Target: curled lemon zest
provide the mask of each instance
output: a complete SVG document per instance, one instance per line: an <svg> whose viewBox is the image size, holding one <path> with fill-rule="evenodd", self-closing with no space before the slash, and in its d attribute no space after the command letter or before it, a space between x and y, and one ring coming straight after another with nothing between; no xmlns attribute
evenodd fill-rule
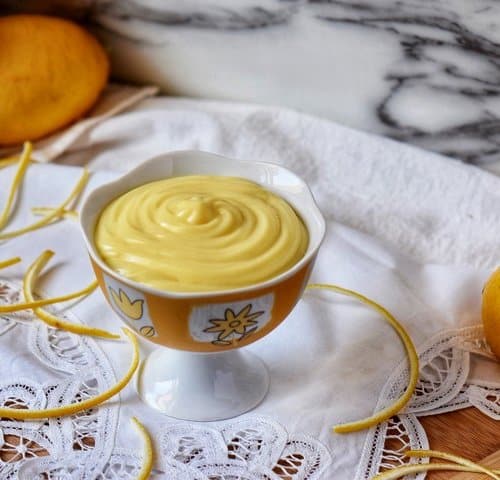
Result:
<svg viewBox="0 0 500 480"><path fill-rule="evenodd" d="M17 163L18 162L20 157L18 155L15 155L11 156L0 159L0 169Z"/></svg>
<svg viewBox="0 0 500 480"><path fill-rule="evenodd" d="M22 302L14 304L10 304L0 305L0 313L12 313L24 310L32 309L40 307L64 302L88 295L97 288L97 282L93 280L89 285L78 291L56 297L49 298L32 301Z"/></svg>
<svg viewBox="0 0 500 480"><path fill-rule="evenodd" d="M409 450L405 452L405 456L413 458L436 458L446 460L471 469L478 472L483 473L496 480L500 480L499 472L488 468L471 461L463 457L445 452L433 450Z"/></svg>
<svg viewBox="0 0 500 480"><path fill-rule="evenodd" d="M18 166L10 187L6 203L0 215L0 230L4 228L8 221L13 203L17 192L22 182L30 162L30 158L32 150L32 146L30 142L25 142Z"/></svg>
<svg viewBox="0 0 500 480"><path fill-rule="evenodd" d="M131 363L128 370L120 381L107 390L95 396L79 402L48 409L20 409L5 407L0 407L0 417L11 418L9 419L31 420L44 419L72 415L76 413L96 407L114 396L122 390L130 381L138 367L139 363L139 346L135 335L128 328L123 328L122 331L127 336L131 343L133 348L133 353Z"/></svg>
<svg viewBox="0 0 500 480"><path fill-rule="evenodd" d="M338 425L333 428L334 432L339 433L348 433L366 429L385 421L402 410L411 398L414 392L418 381L419 373L419 360L415 347L411 338L403 326L396 320L392 314L379 304L357 292L334 285L328 284L309 284L306 289L324 289L352 297L371 307L383 316L388 323L392 326L400 338L406 350L409 362L409 383L402 395L392 404L373 415L364 419L357 421Z"/></svg>
<svg viewBox="0 0 500 480"><path fill-rule="evenodd" d="M40 307L35 307L33 310L36 316L45 323L52 327L78 334L88 335L105 338L119 338L119 335L114 334L105 330L92 327L85 325L68 322L47 311ZM27 270L23 280L23 291L25 298L28 302L35 302L33 292L38 276L40 272L54 254L54 252L47 250L40 255ZM97 287L97 282L93 281L86 289L88 294Z"/></svg>
<svg viewBox="0 0 500 480"><path fill-rule="evenodd" d="M151 437L149 433L144 426L135 416L130 419L138 431L142 439L143 443L143 459L142 466L137 476L137 480L145 480L149 479L152 470L153 462L153 446Z"/></svg>
<svg viewBox="0 0 500 480"><path fill-rule="evenodd" d="M395 480L400 479L408 475L431 471L451 471L460 472L481 473L482 471L476 468L466 467L461 465L446 463L432 463L428 464L413 464L397 467L380 473L372 478L372 480Z"/></svg>
<svg viewBox="0 0 500 480"><path fill-rule="evenodd" d="M53 207L35 207L31 209L31 210L34 215L45 215L53 213L57 210ZM64 217L74 219L78 219L78 212L73 209L65 209L57 213L60 217Z"/></svg>
<svg viewBox="0 0 500 480"><path fill-rule="evenodd" d="M5 240L25 234L46 225L62 215L67 206L75 200L82 192L89 178L89 170L84 169L83 173L75 186L67 198L57 207L52 211L37 221L23 228L9 232L0 233L0 241Z"/></svg>
<svg viewBox="0 0 500 480"><path fill-rule="evenodd" d="M9 259L1 261L0 262L0 269L6 268L13 265L18 263L22 261L23 260L19 257L14 257Z"/></svg>

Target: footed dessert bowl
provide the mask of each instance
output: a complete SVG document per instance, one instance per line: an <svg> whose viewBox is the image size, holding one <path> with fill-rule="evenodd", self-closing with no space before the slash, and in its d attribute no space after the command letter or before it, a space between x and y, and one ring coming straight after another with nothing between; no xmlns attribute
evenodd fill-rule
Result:
<svg viewBox="0 0 500 480"><path fill-rule="evenodd" d="M253 354L240 348L255 342L275 329L287 316L301 297L307 283L325 232L325 222L306 183L295 174L282 166L261 162L245 162L199 151L179 151L161 155L147 161L118 179L96 188L85 200L80 216L81 226L93 268L105 298L118 317L140 337L152 342L154 347L143 363L138 374L137 385L138 393L145 403L170 416L181 419L207 421L226 419L246 412L261 402L269 388L269 375L263 362ZM292 266L277 276L260 283L226 290L177 292L159 289L130 279L114 270L103 260L96 245L95 236L96 227L103 209L115 199L141 185L164 179L191 175L207 175L243 178L254 182L288 202L304 222L308 235L308 245L304 255Z"/></svg>

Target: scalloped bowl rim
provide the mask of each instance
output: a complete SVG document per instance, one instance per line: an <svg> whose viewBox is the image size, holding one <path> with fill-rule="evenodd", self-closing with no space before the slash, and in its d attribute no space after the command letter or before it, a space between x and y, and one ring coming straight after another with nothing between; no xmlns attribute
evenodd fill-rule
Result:
<svg viewBox="0 0 500 480"><path fill-rule="evenodd" d="M324 238L326 229L325 221L306 182L288 168L270 162L237 160L232 158L198 150L179 150L158 155L143 162L138 166L116 179L105 183L94 189L86 198L83 203L80 216L80 225L89 254L95 263L107 274L140 291L161 297L172 298L204 298L230 295L240 292L248 292L271 287L292 276L315 257ZM188 170L181 175L214 175L237 176L255 181L265 188L274 192L287 200L300 215L307 227L309 235L309 244L305 255L295 264L284 272L263 282L237 288L213 291L195 291L181 292L157 289L144 283L134 281L110 268L100 257L94 243L95 225L103 208L120 195L140 185L172 176L180 176L180 174L171 174L175 170L181 171ZM279 185L257 179L257 172L270 174L270 179L276 180L278 175L293 180L293 184ZM306 200L306 205L298 200ZM298 187L300 192L293 192ZM191 169L191 163L196 167ZM166 172L170 167L171 173Z"/></svg>

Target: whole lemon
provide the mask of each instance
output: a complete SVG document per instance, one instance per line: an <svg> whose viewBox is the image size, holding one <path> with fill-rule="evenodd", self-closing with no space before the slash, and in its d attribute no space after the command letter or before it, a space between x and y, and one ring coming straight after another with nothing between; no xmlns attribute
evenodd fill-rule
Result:
<svg viewBox="0 0 500 480"><path fill-rule="evenodd" d="M482 297L482 319L486 340L494 354L500 359L500 268L498 268L490 277L484 287Z"/></svg>
<svg viewBox="0 0 500 480"><path fill-rule="evenodd" d="M95 38L78 25L62 19L38 15L13 15L0 18L0 145L16 144L26 140L35 140L63 127L82 116L95 102L107 81L109 70L109 63L105 51Z"/></svg>

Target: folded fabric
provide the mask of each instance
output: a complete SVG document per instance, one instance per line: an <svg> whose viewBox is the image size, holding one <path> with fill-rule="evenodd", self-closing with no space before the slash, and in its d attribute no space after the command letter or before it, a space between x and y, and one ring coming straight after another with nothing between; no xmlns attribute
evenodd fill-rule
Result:
<svg viewBox="0 0 500 480"><path fill-rule="evenodd" d="M343 298L324 293L307 293L284 323L264 339L248 348L265 360L271 375L271 390L262 404L255 410L235 420L213 424L194 424L165 417L142 404L131 384L117 399L87 414L42 423L3 421L4 435L14 432L32 441L20 462L3 462L0 472L26 478L49 472L87 478L119 471L119 478L133 478L140 465L140 441L134 434L128 419L135 414L151 432L156 444L158 479L206 479L225 474L237 479L280 479L279 473L288 472L292 479L369 479L384 462L384 443L390 422L369 431L339 436L331 432L331 425L366 416L398 394L407 377L397 368L404 364L403 349L393 331L374 313ZM488 271L462 265L441 265L416 262L383 242L332 219L342 189L342 170L336 157L325 163L327 183L312 162L304 169L284 155L279 161L297 169L308 179L329 219L327 235L311 280L335 283L357 290L383 304L398 317L421 348L425 365L440 364L449 357L448 365L429 393L424 387L431 373L421 378L420 391L405 414L390 421L400 429L402 442L414 448L426 447L426 437L416 415L450 407L470 381L469 372L477 376L469 384L475 387L462 405L481 402L484 386L500 396L499 365L487 361L483 371L470 370L470 356L460 334L441 332L479 323L480 291ZM28 314L2 317L0 345L3 360L0 399L16 398L27 406L55 406L103 390L127 369L131 348L125 343L80 338L44 327ZM66 219L0 245L1 258L22 255L24 263L0 272L0 301L17 302L21 272L46 248L56 251L53 267L41 278L40 291L50 296L79 289L91 280L92 274L79 228L74 220ZM82 171L78 168L54 165L33 165L28 171L9 230L32 222L31 206L57 206L69 192ZM63 313L70 319L118 332L121 323L107 306L100 292L96 292ZM94 172L85 193L119 174L109 171ZM0 205L5 199L7 187L15 169L11 167L0 171ZM471 170L472 176L492 185L499 180ZM49 452L49 456L23 461L36 455L34 443ZM485 208L476 195L468 200L471 209ZM99 155L96 161L109 154L118 165L122 156L118 151ZM392 182L408 183L405 175L394 173ZM488 260L487 243L482 244L485 264ZM471 340L481 339L480 327ZM85 444L88 437L95 439L92 447ZM142 344L143 356L152 346ZM352 167L351 182L359 178ZM437 158L447 173L446 160ZM458 228L458 222L442 228Z"/></svg>
<svg viewBox="0 0 500 480"><path fill-rule="evenodd" d="M15 443L2 448L15 452L17 461L0 461L1 477L33 478L43 473L84 479L99 475L133 479L141 463L140 444L128 422L136 414L152 433L156 445L158 478L207 480L225 474L239 480L371 479L389 461L403 462L401 450L428 446L418 416L474 405L494 418L500 418L500 373L498 364L488 359L489 353L482 334L479 310L482 284L499 257L500 210L496 206L500 196L500 179L480 170L421 150L342 127L327 121L284 109L195 100L157 98L146 100L125 113L88 125L60 147L47 144L59 163L89 165L95 171L85 193L153 155L177 149L200 149L244 159L278 162L294 170L308 182L328 221L328 232L311 279L356 289L388 307L407 328L421 351L422 373L417 392L404 413L369 431L339 436L331 432L331 425L365 416L389 403L405 387L406 375L403 350L393 331L376 314L346 299L326 293L306 293L287 320L275 331L249 348L262 357L270 368L271 390L261 406L236 420L213 424L193 424L164 417L140 403L132 384L116 400L85 414L44 423L2 420L3 435L17 435L32 442L20 453ZM126 369L131 349L124 343L81 338L47 328L26 312L0 318L0 349L3 360L0 399L14 398L32 408L57 405L104 390ZM89 283L92 274L78 226L68 218L24 236L0 244L0 258L21 255L24 263L0 272L0 302L9 303L19 301L19 282L23 269L47 247L57 252L53 265L41 279L40 292L49 296L78 289ZM31 165L8 230L32 222L31 206L56 206L68 194L81 172L79 168L53 165ZM64 311L67 319L118 331L121 323L107 307L100 292ZM0 205L4 202L13 167L0 170ZM385 445L389 432L397 448ZM41 448L50 455L26 460L38 456ZM152 347L142 344L143 356Z"/></svg>
<svg viewBox="0 0 500 480"><path fill-rule="evenodd" d="M500 222L500 191L498 178L475 167L384 138L360 132L317 118L286 109L199 100L176 99L164 97L145 100L131 110L101 122L81 135L71 147L71 153L58 158L58 162L83 165L90 163L92 168L125 171L153 155L179 149L199 149L247 160L261 160L285 164L303 177L311 186L324 214L328 217L374 236L418 261L492 268L496 266L500 257L500 244L497 240Z"/></svg>
<svg viewBox="0 0 500 480"><path fill-rule="evenodd" d="M146 98L154 95L158 92L158 88L154 86L136 87L126 85L110 84L104 89L96 104L84 118L72 124L68 127L37 142L34 151L32 155L32 159L44 163L52 161L67 151L78 139L82 134L101 122L129 108L140 101ZM17 154L16 148L9 148L0 149L0 155L4 156Z"/></svg>

